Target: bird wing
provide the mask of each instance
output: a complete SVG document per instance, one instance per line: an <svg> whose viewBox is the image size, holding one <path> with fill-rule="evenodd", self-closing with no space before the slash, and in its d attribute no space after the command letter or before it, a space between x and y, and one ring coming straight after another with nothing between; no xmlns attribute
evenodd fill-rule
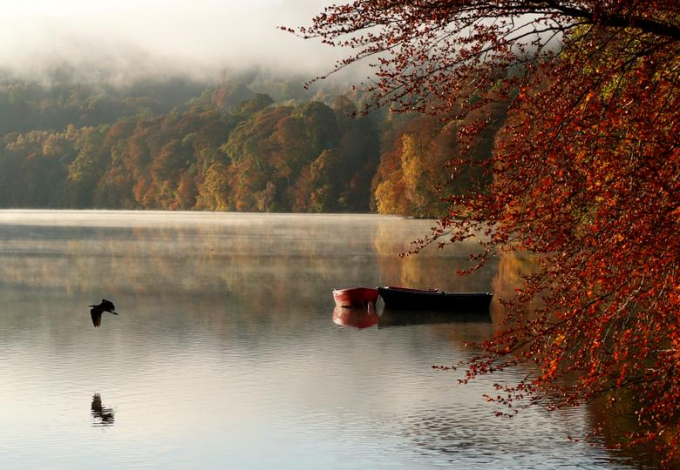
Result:
<svg viewBox="0 0 680 470"><path fill-rule="evenodd" d="M91 308L91 316L93 323L94 327L98 327L102 324L101 323L102 312L98 310L93 308L92 310Z"/></svg>

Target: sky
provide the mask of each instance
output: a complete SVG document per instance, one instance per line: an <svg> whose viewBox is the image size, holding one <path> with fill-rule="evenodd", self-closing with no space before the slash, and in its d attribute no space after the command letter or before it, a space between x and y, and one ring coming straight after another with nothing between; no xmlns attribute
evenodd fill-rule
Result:
<svg viewBox="0 0 680 470"><path fill-rule="evenodd" d="M3 2L0 12L0 67L25 75L37 75L65 63L78 69L107 68L128 75L152 73L174 75L180 73L199 77L214 76L226 69L245 69L254 67L271 71L315 76L329 71L335 61L342 56L342 52L322 45L317 41L306 41L279 30L277 26L298 26L310 24L311 18L332 0L108 0L104 2L89 0L23 0Z"/></svg>

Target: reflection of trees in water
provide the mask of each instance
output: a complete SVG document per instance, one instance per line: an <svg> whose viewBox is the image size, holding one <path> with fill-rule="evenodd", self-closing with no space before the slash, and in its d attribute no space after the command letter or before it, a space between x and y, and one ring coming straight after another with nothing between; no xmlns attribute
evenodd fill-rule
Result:
<svg viewBox="0 0 680 470"><path fill-rule="evenodd" d="M587 411L588 424L583 428L582 435L578 436L575 431L571 432L572 436L576 438L583 438L589 433L596 429L601 429L591 439L609 448L614 448L625 439L625 434L629 432L640 431L632 411L634 407L634 397L611 394L596 401L587 402L584 407ZM522 276L538 272L539 266L537 260L530 255L516 252L503 252L499 257L498 268L492 284L494 294L497 299L510 300L515 293L515 289L522 286ZM617 451L618 458L622 461L627 461L641 468L660 468L660 460L651 446L640 446L633 452L623 450ZM504 307L498 302L492 302L491 313L496 330L502 328L505 315ZM534 310L541 307L540 299L533 299L524 313L526 319L531 319ZM617 405L614 413L605 406L605 401L615 398ZM531 365L526 363L522 367L527 373L531 372Z"/></svg>
<svg viewBox="0 0 680 470"><path fill-rule="evenodd" d="M0 266L0 289L10 292L46 293L63 296L75 306L81 298L85 316L89 305L105 293L115 300L128 323L134 318L139 327L186 331L186 321L207 325L217 335L230 335L235 331L256 339L271 323L290 328L302 327L311 318L291 313L303 309L327 312L333 307L331 289L363 285L370 286L389 285L431 286L450 291L489 290L494 264L470 276L456 276L454 270L468 266L466 249L429 250L417 256L400 259L398 253L407 249L410 241L428 231L433 221L403 219L396 217L355 216L227 215L222 214L200 215L196 223L144 223L144 213L132 215L128 226L123 221L113 226L3 225L2 242L5 249ZM108 221L112 213L103 212L92 217Z"/></svg>
<svg viewBox="0 0 680 470"><path fill-rule="evenodd" d="M538 272L539 267L537 261L531 255L515 252L505 251L498 254L498 263L495 275L492 284L492 291L496 299L492 304L491 312L495 324L500 327L504 323L505 310L499 300L511 300L516 293L516 289L521 287L523 284L522 276L532 274ZM540 302L534 298L529 305L530 309L537 308ZM530 310L527 315L531 315Z"/></svg>
<svg viewBox="0 0 680 470"><path fill-rule="evenodd" d="M652 444L642 444L632 448L625 447L618 449L623 443L630 444L627 434L635 432L639 433L641 429L637 422L635 411L640 405L636 397L632 396L624 390L611 392L593 401L588 402L584 405L587 409L591 423L590 428L599 429L595 438L608 448L617 448L621 456L635 462L637 468L664 468L661 464L662 455L657 453ZM676 457L675 461L665 468L680 468L680 457Z"/></svg>
<svg viewBox="0 0 680 470"><path fill-rule="evenodd" d="M0 289L10 292L41 293L82 298L84 307L104 293L119 301L122 312L136 306L136 317L157 306L178 311L184 316L200 311L202 321L214 323L217 330L228 329L235 318L225 319L225 313L231 310L248 310L248 315L237 316L246 330L256 332L263 322L269 322L276 317L287 317L293 322L305 320L289 314L304 305L332 306L331 288L356 283L378 284L374 274L375 255L372 244L378 216L291 216L211 215L208 222L173 225L141 225L142 213L128 226L93 227L4 225L0 240L4 249L0 266Z"/></svg>
<svg viewBox="0 0 680 470"><path fill-rule="evenodd" d="M563 410L559 419L550 416L547 412L536 410L527 410L511 420L493 417L493 412L482 398L480 390L480 398L472 397L468 402L454 401L450 405L416 412L402 421L402 434L414 444L410 447L415 453L440 460L453 468L527 468L562 467L565 463L574 468L648 468L636 465L637 461L615 452L603 451L584 452L584 445L578 445L568 441L567 436L587 430L588 424L576 409Z"/></svg>
<svg viewBox="0 0 680 470"><path fill-rule="evenodd" d="M156 289L160 292L231 291L237 294L255 285L269 295L259 295L269 301L290 298L292 288L294 295L310 298L319 294L299 287L320 279L328 282L329 287L344 287L366 282L370 285L394 284L421 285L436 282L439 288L486 284L492 274L459 278L452 275L455 270L469 265L463 253L436 250L402 260L396 255L408 247L408 242L427 231L432 222L388 217L362 216L240 216L226 215L211 223L150 226L82 227L38 225L32 226L3 226L3 262L0 267L3 283L17 286L51 288L72 293L88 293L94 290L145 295ZM374 268L375 262L381 267L377 272Z"/></svg>
<svg viewBox="0 0 680 470"><path fill-rule="evenodd" d="M5 235L3 243L5 263L0 266L4 282L29 286L39 285L58 288L73 292L84 291L112 280L112 287L141 293L159 284L191 292L195 287L224 288L224 280L238 285L245 275L280 277L276 264L287 264L291 261L302 260L309 268L331 266L339 255L335 245L346 231L346 243L341 244L342 249L357 257L365 257L372 238L361 233L373 231L373 224L356 221L347 226L332 218L325 222L316 218L286 219L281 222L256 220L252 222L246 217L242 217L233 224L201 224L194 226L85 228L38 226L14 226L13 237ZM148 279L150 272L156 281L149 284ZM182 270L183 276L178 280L177 268ZM22 269L13 269L20 264Z"/></svg>
<svg viewBox="0 0 680 470"><path fill-rule="evenodd" d="M444 325L431 325L431 329L437 336L444 337L455 347L461 347L463 343L490 338L493 329L498 330L503 326L505 311L498 299L511 299L522 282L522 275L537 273L538 262L529 255L513 252L503 252L498 255L496 263L485 266L481 272L466 278L453 275L451 266L466 260L462 257L427 256L419 255L402 260L391 257L378 257L381 274L388 282L417 287L438 287L443 290L460 291L489 290L495 293L490 312L494 327L482 322L462 322L454 328ZM460 457L473 458L467 450L477 448L466 431L465 423L459 423L455 414L440 413L438 409L435 415L426 417L419 414L407 427L406 431L424 453L451 456L450 462L459 462ZM631 409L630 398L616 397L621 404L619 414L612 414L600 403L590 403L585 406L586 418L572 424L580 429L582 434L588 433L596 426L602 426L602 432L595 438L614 448L626 431L639 430L627 410ZM639 454L619 452L605 455L624 465L629 464L646 468L659 468L659 459L655 458L653 448L639 448ZM405 318L391 318L389 311L383 326L393 323L415 324L410 311ZM556 431L554 443L569 453L569 444L565 444L566 435L564 429ZM533 309L540 308L540 299L532 301L525 317L531 319ZM481 403L479 415L488 415L493 412L487 403ZM499 437L491 433L485 437L477 434L475 438L495 441ZM565 424L567 433L577 437L578 430ZM567 415L557 422L566 422L575 419L575 416ZM531 373L531 364L521 366L524 373ZM438 316L432 323L447 323ZM502 377L492 377L495 381L513 380ZM513 421L525 419L522 413ZM450 276L455 279L443 279L443 276ZM387 232L379 235L389 238ZM574 450L574 456L578 457L578 450ZM523 413L534 414L530 409ZM497 426L504 426L500 419ZM471 416L468 412L460 416Z"/></svg>
<svg viewBox="0 0 680 470"><path fill-rule="evenodd" d="M95 393L92 400L91 407L91 411L93 418L93 426L110 426L114 424L114 413L111 408L107 408L103 406L100 394Z"/></svg>
<svg viewBox="0 0 680 470"><path fill-rule="evenodd" d="M289 306L291 297L298 302L313 301L320 296L314 285L328 289L358 285L381 285L385 284L428 285L434 281L440 289L476 286L484 276L458 277L450 275L466 261L463 256L454 255L455 262L452 267L450 253L436 251L401 260L396 254L407 247L410 240L427 230L431 222L372 216L321 216L317 217L267 216L251 217L247 216L223 216L224 223L209 223L160 226L75 227L61 226L13 226L10 232L5 231L3 243L6 250L0 270L4 284L18 287L52 289L73 294L105 291L115 295L173 295L201 292L205 294L231 292L237 300L273 311ZM480 284L488 284L488 275Z"/></svg>
<svg viewBox="0 0 680 470"><path fill-rule="evenodd" d="M434 225L434 221L406 221L414 224L404 224L404 220L392 219L392 223L379 224L373 243L376 251L382 285L390 285L419 288L437 288L441 290L466 292L479 291L489 291L495 270L495 259L490 260L487 266L469 275L459 276L456 271L468 269L473 265L469 258L469 253L477 251L478 245L474 240L440 250L433 246L416 255L399 258L399 253L405 252L411 247L410 242L428 233L429 228ZM401 222L402 229L396 222Z"/></svg>
<svg viewBox="0 0 680 470"><path fill-rule="evenodd" d="M327 319L333 306L331 288L358 285L398 284L417 287L435 287L449 291L493 291L496 297L510 298L521 281L518 273L530 273L535 267L532 261L515 253L504 253L472 276L456 276L455 271L469 266L468 251L475 248L474 243L438 250L428 250L416 256L400 259L397 254L409 248L407 242L426 232L432 222L385 217L360 216L356 217L215 216L221 223L202 223L173 226L96 227L2 226L0 241L3 249L0 266L0 289L6 302L9 294L22 290L39 299L44 292L55 291L82 300L82 315L72 315L90 330L87 304L98 300L102 291L110 293L123 314L121 324L134 325L140 338L163 334L175 341L189 341L197 328L204 328L219 338L248 337L244 347L258 348L258 341L267 341L266 328L275 328L279 337L286 328L302 329L311 317L296 313L302 308L318 310L317 314ZM484 339L490 331L489 324L463 323L453 328L447 325L430 325L431 331L461 348L464 341ZM53 315L54 304L40 305L43 321L54 322L54 328L68 328L67 315ZM113 411L104 407L96 394L92 404L93 418L113 424ZM75 348L70 336L55 334L49 339L63 348ZM2 323L11 321L10 315L26 318L24 307L3 311ZM492 305L494 324L502 320L502 310L495 300Z"/></svg>

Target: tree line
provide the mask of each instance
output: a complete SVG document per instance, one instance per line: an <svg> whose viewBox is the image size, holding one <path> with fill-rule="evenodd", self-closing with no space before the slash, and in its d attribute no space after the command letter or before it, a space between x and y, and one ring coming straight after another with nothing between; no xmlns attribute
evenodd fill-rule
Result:
<svg viewBox="0 0 680 470"><path fill-rule="evenodd" d="M46 85L8 80L0 83L0 208L82 208L191 210L267 212L372 212L429 217L441 216L446 207L442 200L455 192L463 192L472 179L461 178L455 188L446 184L450 177L441 165L459 151L457 132L464 123L454 119L444 120L418 115L397 115L385 111L368 116L357 116L362 97L319 90L314 96L305 97L299 82L269 81L260 93L239 82L208 86L178 79L152 84L138 84L127 89L79 84ZM490 151L493 135L488 135L478 158L484 158Z"/></svg>

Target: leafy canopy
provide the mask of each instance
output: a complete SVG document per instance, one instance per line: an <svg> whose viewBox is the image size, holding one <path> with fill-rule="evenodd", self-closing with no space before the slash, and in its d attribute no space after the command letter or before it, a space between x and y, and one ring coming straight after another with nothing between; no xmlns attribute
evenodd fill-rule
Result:
<svg viewBox="0 0 680 470"><path fill-rule="evenodd" d="M654 441L670 462L678 446L680 407L680 262L680 92L680 5L679 1L556 0L359 0L326 8L308 27L288 31L349 50L349 57L338 63L334 72L364 59L374 67L375 79L362 86L374 96L363 111L388 106L396 112L417 111L447 120L469 117L458 136L468 155L454 156L445 168L454 177L459 167L474 163L479 136L498 123L499 105L505 120L490 158L477 163L492 183L474 193L447 197L448 212L430 236L420 242L417 250L431 243L441 247L484 233L479 263L498 250L520 250L539 254L541 270L525 278L515 297L507 301L509 311L503 331L482 346L481 354L468 365L466 379L529 362L536 365L521 383L497 385L503 393L489 399L512 405L523 397L530 404L546 403L551 408L581 403L599 397L623 390L636 397L631 406L641 431L629 434L629 442ZM541 308L529 310L529 303L541 298Z"/></svg>

